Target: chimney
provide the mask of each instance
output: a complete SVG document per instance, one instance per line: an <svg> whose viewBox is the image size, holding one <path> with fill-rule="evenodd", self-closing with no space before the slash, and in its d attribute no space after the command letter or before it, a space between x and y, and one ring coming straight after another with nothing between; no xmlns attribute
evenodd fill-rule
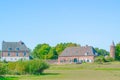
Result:
<svg viewBox="0 0 120 80"><path fill-rule="evenodd" d="M19 41L19 42L22 46L24 43L25 42Z"/></svg>

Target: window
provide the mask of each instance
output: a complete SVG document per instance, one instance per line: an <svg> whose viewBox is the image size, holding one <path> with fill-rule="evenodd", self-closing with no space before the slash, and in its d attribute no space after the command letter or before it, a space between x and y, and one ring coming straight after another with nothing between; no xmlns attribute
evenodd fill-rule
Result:
<svg viewBox="0 0 120 80"><path fill-rule="evenodd" d="M13 48L8 48L8 51L11 51L12 49Z"/></svg>
<svg viewBox="0 0 120 80"><path fill-rule="evenodd" d="M89 62L89 60L86 61Z"/></svg>
<svg viewBox="0 0 120 80"><path fill-rule="evenodd" d="M23 55L26 56L26 52L24 52Z"/></svg>
<svg viewBox="0 0 120 80"><path fill-rule="evenodd" d="M87 52L85 53L86 57L89 53Z"/></svg>
<svg viewBox="0 0 120 80"><path fill-rule="evenodd" d="M19 48L17 48L15 49L19 51Z"/></svg>
<svg viewBox="0 0 120 80"><path fill-rule="evenodd" d="M8 56L10 56L10 52L8 52Z"/></svg>
<svg viewBox="0 0 120 80"><path fill-rule="evenodd" d="M92 62L92 60L89 60L89 62Z"/></svg>
<svg viewBox="0 0 120 80"><path fill-rule="evenodd" d="M77 54L80 52L76 51L76 55Z"/></svg>
<svg viewBox="0 0 120 80"><path fill-rule="evenodd" d="M16 52L16 56L19 56L18 53L19 52Z"/></svg>

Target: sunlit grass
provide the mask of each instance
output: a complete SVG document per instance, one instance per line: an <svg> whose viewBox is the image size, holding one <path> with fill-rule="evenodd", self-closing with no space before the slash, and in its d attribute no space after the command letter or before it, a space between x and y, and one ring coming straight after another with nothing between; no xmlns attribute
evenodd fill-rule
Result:
<svg viewBox="0 0 120 80"><path fill-rule="evenodd" d="M120 72L120 62L112 62L114 63L110 63L98 64L94 63L78 64L67 64L55 65L51 65L51 67L49 69L45 70L43 74L39 75L28 75L14 76L17 77L16 80L18 79L19 80L120 80L120 76L119 78Z"/></svg>

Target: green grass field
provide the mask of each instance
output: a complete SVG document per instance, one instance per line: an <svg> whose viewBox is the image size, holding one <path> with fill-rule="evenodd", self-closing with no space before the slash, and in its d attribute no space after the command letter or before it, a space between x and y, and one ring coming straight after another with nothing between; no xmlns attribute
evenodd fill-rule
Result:
<svg viewBox="0 0 120 80"><path fill-rule="evenodd" d="M64 64L58 65L51 65L51 67L49 69L45 70L43 74L41 75L28 75L12 76L6 76L10 79L5 79L8 80L120 80L120 62L113 62L113 63L97 64L93 63L79 64L70 64L64 65L66 64L62 65Z"/></svg>

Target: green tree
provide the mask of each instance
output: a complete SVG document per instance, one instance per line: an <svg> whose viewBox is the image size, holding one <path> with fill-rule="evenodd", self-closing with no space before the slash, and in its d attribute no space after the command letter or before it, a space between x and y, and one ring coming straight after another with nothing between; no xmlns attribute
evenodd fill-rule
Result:
<svg viewBox="0 0 120 80"><path fill-rule="evenodd" d="M41 74L45 69L49 68L49 64L47 64L47 63L43 61L38 59L33 59L35 60L27 61L25 63L25 72L28 74Z"/></svg>
<svg viewBox="0 0 120 80"><path fill-rule="evenodd" d="M104 56L109 55L109 52L103 49L95 48L95 49L99 56Z"/></svg>
<svg viewBox="0 0 120 80"><path fill-rule="evenodd" d="M34 58L45 59L57 59L58 58L58 54L59 56L60 54L64 49L68 47L78 46L80 46L74 43L61 43L59 44L58 44L54 47L52 47L48 44L38 44L35 48L32 53L32 55Z"/></svg>
<svg viewBox="0 0 120 80"><path fill-rule="evenodd" d="M54 47L52 47L47 55L47 59L57 59L58 57L57 53Z"/></svg>
<svg viewBox="0 0 120 80"><path fill-rule="evenodd" d="M0 63L0 75L3 75L8 73L8 68L7 65L8 67L7 63Z"/></svg>
<svg viewBox="0 0 120 80"><path fill-rule="evenodd" d="M75 43L73 43L69 42L71 43L61 43L56 45L55 48L56 51L59 56L63 50L68 47L70 47L81 46Z"/></svg>
<svg viewBox="0 0 120 80"><path fill-rule="evenodd" d="M33 59L34 55L33 57L33 52L29 47L28 50L29 48L30 59Z"/></svg>
<svg viewBox="0 0 120 80"><path fill-rule="evenodd" d="M116 43L115 52L115 58L116 60L120 60L120 43L118 43L117 45Z"/></svg>
<svg viewBox="0 0 120 80"><path fill-rule="evenodd" d="M95 62L101 64L103 64L105 62L105 58L103 56L99 56L95 58Z"/></svg>
<svg viewBox="0 0 120 80"><path fill-rule="evenodd" d="M38 44L33 51L33 54L34 58L45 59L47 58L47 54L48 54L51 48L49 45L50 44L43 43L45 44Z"/></svg>

